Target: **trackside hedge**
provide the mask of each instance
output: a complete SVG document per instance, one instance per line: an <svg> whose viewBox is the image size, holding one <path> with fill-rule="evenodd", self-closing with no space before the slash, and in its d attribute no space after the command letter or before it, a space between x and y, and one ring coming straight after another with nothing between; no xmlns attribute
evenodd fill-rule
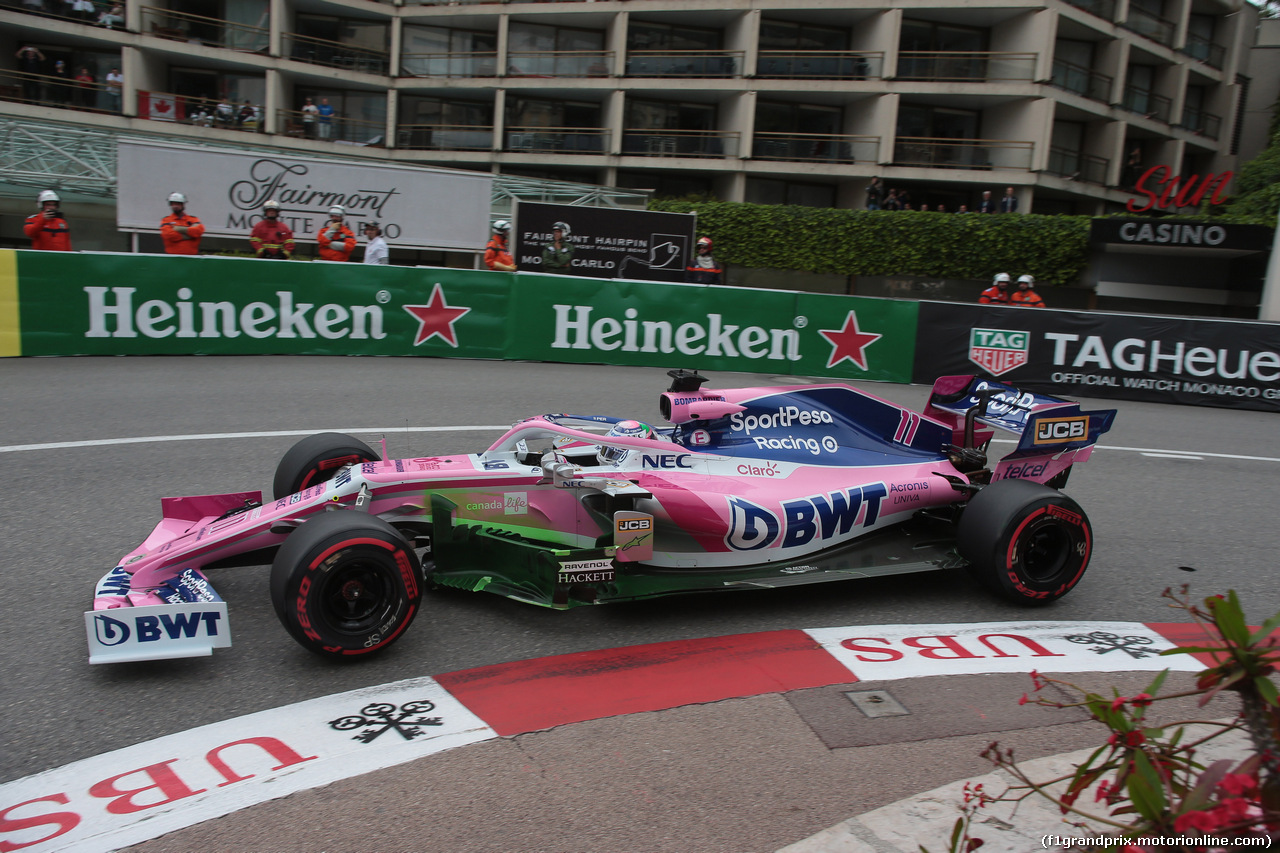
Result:
<svg viewBox="0 0 1280 853"><path fill-rule="evenodd" d="M872 211L657 199L649 204L650 210L698 214L698 234L712 237L718 261L749 267L853 275L904 275L983 279L1003 270L1015 275L1031 272L1040 284L1063 285L1076 284L1087 265L1088 216L991 215L942 213L918 211Z"/></svg>

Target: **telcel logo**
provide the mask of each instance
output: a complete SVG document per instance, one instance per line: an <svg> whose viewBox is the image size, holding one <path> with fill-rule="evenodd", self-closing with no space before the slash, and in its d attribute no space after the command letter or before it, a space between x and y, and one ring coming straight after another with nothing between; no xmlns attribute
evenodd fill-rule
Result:
<svg viewBox="0 0 1280 853"><path fill-rule="evenodd" d="M1086 438L1088 434L1088 416L1066 418L1046 419L1035 422L1034 444L1049 444L1070 442Z"/></svg>

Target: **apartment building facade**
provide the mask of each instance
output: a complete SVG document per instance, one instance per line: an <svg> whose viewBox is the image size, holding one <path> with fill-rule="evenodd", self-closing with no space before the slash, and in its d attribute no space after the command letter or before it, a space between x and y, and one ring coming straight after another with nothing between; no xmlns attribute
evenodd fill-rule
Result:
<svg viewBox="0 0 1280 853"><path fill-rule="evenodd" d="M654 0L566 0L559 2L316 0L7 0L0 8L0 113L22 120L52 119L125 133L161 130L174 138L272 146L291 151L433 165L735 201L861 208L870 178L908 193L913 208L975 209L986 189L998 198L1012 186L1021 212L1099 214L1122 209L1141 175L1162 165L1166 175L1207 175L1236 170L1258 12L1245 0Z"/></svg>

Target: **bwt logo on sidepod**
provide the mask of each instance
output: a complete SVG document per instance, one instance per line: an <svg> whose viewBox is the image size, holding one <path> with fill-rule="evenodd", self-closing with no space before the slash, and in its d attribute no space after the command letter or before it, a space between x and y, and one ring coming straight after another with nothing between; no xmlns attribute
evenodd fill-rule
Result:
<svg viewBox="0 0 1280 853"><path fill-rule="evenodd" d="M876 523L882 499L888 495L885 483L874 483L837 492L782 502L783 520L769 510L740 497L729 497L730 523L724 542L731 549L743 551L770 547L780 540L779 547L786 548L804 546L816 539L826 540L847 535L855 526L870 527Z"/></svg>
<svg viewBox="0 0 1280 853"><path fill-rule="evenodd" d="M222 613L210 611L138 616L124 619L119 619L103 614L96 614L93 619L96 639L102 646L117 646L128 642L132 636L136 636L136 642L141 643L167 639L194 638L201 635L209 637L218 637L218 623Z"/></svg>

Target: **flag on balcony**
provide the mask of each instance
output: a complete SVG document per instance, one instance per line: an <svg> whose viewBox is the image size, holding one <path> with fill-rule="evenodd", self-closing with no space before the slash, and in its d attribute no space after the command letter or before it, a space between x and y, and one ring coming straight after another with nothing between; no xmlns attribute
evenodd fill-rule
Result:
<svg viewBox="0 0 1280 853"><path fill-rule="evenodd" d="M139 91L139 99L138 108L140 116L151 120L166 121L179 121L185 119L183 97L167 93L158 93L143 91Z"/></svg>

